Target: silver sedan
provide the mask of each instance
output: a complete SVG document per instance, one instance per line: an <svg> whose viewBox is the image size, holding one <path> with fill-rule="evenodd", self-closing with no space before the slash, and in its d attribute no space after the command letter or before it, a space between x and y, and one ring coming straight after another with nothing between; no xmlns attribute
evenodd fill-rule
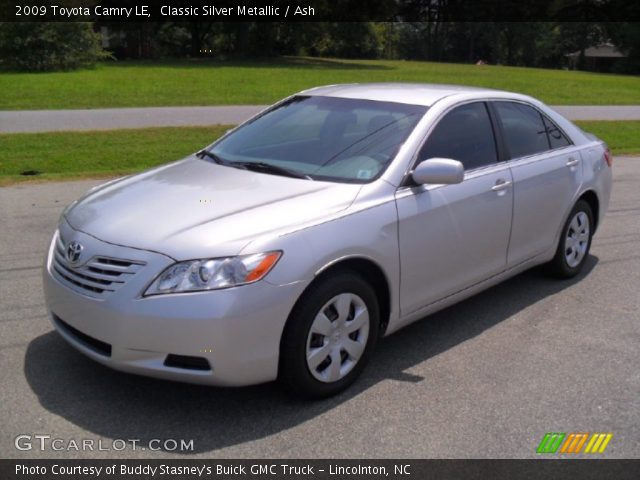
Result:
<svg viewBox="0 0 640 480"><path fill-rule="evenodd" d="M611 156L605 144L531 97L500 91L440 85L372 84L328 86L304 91L275 104L191 157L138 174L110 182L88 192L64 211L46 257L44 290L54 326L67 342L92 359L119 370L167 379L217 385L247 385L279 379L293 393L313 397L330 396L347 387L361 374L378 338L536 265L545 264L553 275L567 278L579 273L589 252L592 237L607 210L611 186Z"/></svg>

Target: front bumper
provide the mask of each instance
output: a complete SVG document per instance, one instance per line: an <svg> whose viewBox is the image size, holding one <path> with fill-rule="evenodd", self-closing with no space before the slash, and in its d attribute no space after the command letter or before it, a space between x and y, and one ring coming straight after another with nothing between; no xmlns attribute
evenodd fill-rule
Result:
<svg viewBox="0 0 640 480"><path fill-rule="evenodd" d="M142 292L155 276L174 261L170 258L156 253L112 245L72 229L64 224L60 227L66 242L71 238L83 244L88 251L121 258L134 258L146 263L131 279L104 298L96 298L82 293L59 277L51 267L56 238L52 241L44 271L44 293L54 326L67 342L92 359L117 370L165 379L213 385L238 386L273 381L277 376L281 335L288 315L305 286L302 282L279 286L263 281L248 285L221 290L142 297ZM168 355L205 358L211 368L207 370L166 365Z"/></svg>

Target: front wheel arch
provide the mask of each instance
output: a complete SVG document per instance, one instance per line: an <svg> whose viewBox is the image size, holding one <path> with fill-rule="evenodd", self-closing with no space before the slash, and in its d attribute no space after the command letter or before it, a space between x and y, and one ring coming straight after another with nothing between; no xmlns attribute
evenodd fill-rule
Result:
<svg viewBox="0 0 640 480"><path fill-rule="evenodd" d="M391 310L391 300L392 302L390 282L387 275L381 267L375 262L369 258L363 257L347 257L329 264L318 271L318 273L307 289L314 283L326 275L332 275L344 270L353 272L363 277L375 290L378 300L380 312L380 335L383 336L389 323Z"/></svg>
<svg viewBox="0 0 640 480"><path fill-rule="evenodd" d="M376 292L368 278L356 271L344 268L331 268L317 276L314 280L300 296L293 308L285 324L280 342L278 373L278 379L285 389L294 395L307 398L319 398L333 395L341 391L355 381L366 364L380 335L380 307ZM321 299L327 295L337 295L342 292L355 294L365 301L369 309L370 320L366 347L358 364L349 373L335 382L322 385L312 379L313 373L309 372L301 351L302 339L308 349L308 329L311 325L319 302L324 303Z"/></svg>

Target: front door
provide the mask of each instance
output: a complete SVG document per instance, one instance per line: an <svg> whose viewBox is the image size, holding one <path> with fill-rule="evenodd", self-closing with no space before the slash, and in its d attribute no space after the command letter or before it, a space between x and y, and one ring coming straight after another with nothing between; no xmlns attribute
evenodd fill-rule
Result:
<svg viewBox="0 0 640 480"><path fill-rule="evenodd" d="M466 288L504 270L506 263L511 224L513 195L511 171L506 164L499 162L491 121L484 101L459 106L448 112L436 126L420 151L419 160L438 157L459 160L465 167L465 178L462 183L451 185L429 185L400 188L396 195L399 223L399 243L401 270L400 301L402 315L410 314L436 301Z"/></svg>

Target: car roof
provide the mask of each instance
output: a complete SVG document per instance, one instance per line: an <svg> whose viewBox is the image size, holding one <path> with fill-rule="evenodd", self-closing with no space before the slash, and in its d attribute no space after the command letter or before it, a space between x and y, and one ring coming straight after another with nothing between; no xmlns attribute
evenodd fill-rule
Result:
<svg viewBox="0 0 640 480"><path fill-rule="evenodd" d="M456 85L408 83L365 83L363 84L343 84L323 86L302 91L298 95L323 96L392 102L428 106L432 105L443 98L456 95L477 93L479 97L489 95L510 96L516 97L519 95L508 92L484 88Z"/></svg>

